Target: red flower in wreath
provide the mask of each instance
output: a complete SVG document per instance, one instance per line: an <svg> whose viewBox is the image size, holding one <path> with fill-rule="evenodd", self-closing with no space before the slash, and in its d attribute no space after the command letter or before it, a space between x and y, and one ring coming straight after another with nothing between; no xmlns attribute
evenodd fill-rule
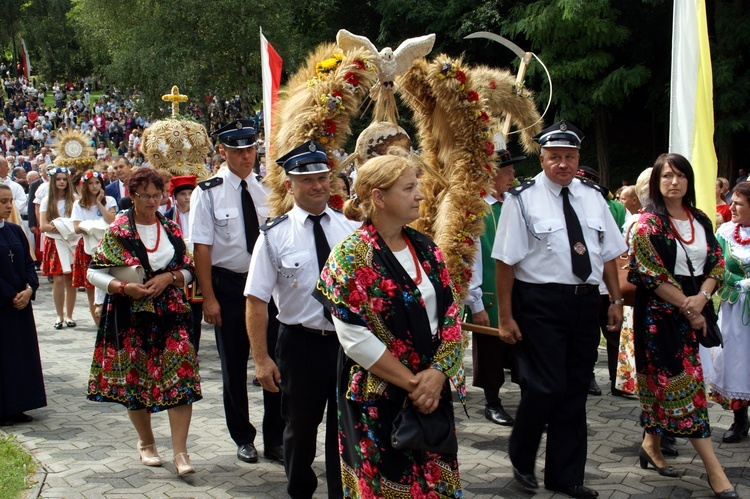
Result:
<svg viewBox="0 0 750 499"><path fill-rule="evenodd" d="M471 90L466 93L466 98L468 102L474 102L478 101L479 97L478 93L473 90Z"/></svg>
<svg viewBox="0 0 750 499"><path fill-rule="evenodd" d="M331 134L335 134L336 130L336 125L334 121L330 119L326 119L324 122L324 131Z"/></svg>
<svg viewBox="0 0 750 499"><path fill-rule="evenodd" d="M358 86L359 82L359 79L357 75L351 72L347 72L344 76L344 80L349 84L353 85L354 86Z"/></svg>
<svg viewBox="0 0 750 499"><path fill-rule="evenodd" d="M343 98L343 93L338 90L333 90L331 93L334 97Z"/></svg>
<svg viewBox="0 0 750 499"><path fill-rule="evenodd" d="M492 156L494 153L494 146L492 142L487 141L485 144L485 151L488 156Z"/></svg>
<svg viewBox="0 0 750 499"><path fill-rule="evenodd" d="M481 113L478 119L483 122L488 122L489 120L489 116L486 111L481 111Z"/></svg>
<svg viewBox="0 0 750 499"><path fill-rule="evenodd" d="M455 77L461 84L465 83L466 79L466 75L463 71L459 70L455 72Z"/></svg>
<svg viewBox="0 0 750 499"><path fill-rule="evenodd" d="M335 210L340 211L343 207L344 202L342 197L340 195L336 194L337 195L330 195L328 203L331 208Z"/></svg>
<svg viewBox="0 0 750 499"><path fill-rule="evenodd" d="M490 80L489 85L490 88L494 90L495 88L496 90L496 84L494 80Z"/></svg>
<svg viewBox="0 0 750 499"><path fill-rule="evenodd" d="M364 62L360 60L354 60L353 63L357 69L361 70L365 70L366 68L366 67Z"/></svg>

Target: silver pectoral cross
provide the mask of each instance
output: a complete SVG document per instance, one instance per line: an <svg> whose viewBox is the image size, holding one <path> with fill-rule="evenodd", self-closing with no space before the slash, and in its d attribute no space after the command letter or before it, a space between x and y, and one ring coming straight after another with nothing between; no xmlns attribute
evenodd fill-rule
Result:
<svg viewBox="0 0 750 499"><path fill-rule="evenodd" d="M9 250L9 251L8 255L11 261L11 263L14 263L14 255L12 251L13 250Z"/></svg>

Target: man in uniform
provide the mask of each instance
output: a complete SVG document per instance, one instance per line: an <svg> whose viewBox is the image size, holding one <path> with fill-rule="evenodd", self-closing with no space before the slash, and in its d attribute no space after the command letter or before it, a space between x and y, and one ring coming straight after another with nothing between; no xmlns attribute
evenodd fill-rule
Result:
<svg viewBox="0 0 750 499"><path fill-rule="evenodd" d="M264 389L271 391L281 390L281 409L285 423L283 447L285 468L288 481L287 492L293 498L312 498L317 486L317 478L312 466L316 452L317 431L327 405L325 455L328 497L340 499L343 495L338 449L336 388L337 366L340 345L328 312L311 295L331 248L355 230L359 226L327 206L330 190L328 158L322 145L314 141L308 141L277 160L286 172L285 188L294 198L294 207L286 214L273 220L262 227L263 236L257 241L250 266L250 274L245 291L248 305L247 324L257 377ZM268 353L266 343L267 302L273 297L277 304L280 324L275 360Z"/></svg>
<svg viewBox="0 0 750 499"><path fill-rule="evenodd" d="M193 242L196 272L203 297L204 320L215 327L216 342L221 361L224 409L230 435L238 447L237 458L246 462L258 462L258 454L254 444L256 430L249 418L247 387L247 372L249 356L249 343L245 325L245 299L243 291L247 279L252 249L259 234L258 228L268 215L266 190L258 181L253 172L255 157L255 132L248 120L238 120L214 132L219 141L219 152L224 159L226 167L215 176L198 184L191 196L190 234ZM280 403L278 395L264 392L264 455L269 459L282 460L281 441L282 424L278 414Z"/></svg>
<svg viewBox="0 0 750 499"><path fill-rule="evenodd" d="M609 330L619 330L622 319L622 305L615 258L627 247L602 195L595 184L574 178L578 169L580 143L584 135L571 124L561 120L534 137L541 146L540 162L543 170L533 179L510 191L512 195L504 202L492 255L497 260L496 273L501 339L512 344L516 343L522 396L509 445L509 455L516 480L527 489L539 488L534 471L537 452L544 427L548 426L545 471L545 488L577 498L599 497L597 492L583 485L587 449L586 400L599 340L598 306L599 300L598 283L603 279L610 293Z"/></svg>
<svg viewBox="0 0 750 499"><path fill-rule="evenodd" d="M514 157L505 149L505 145L501 144L496 153L499 159L498 170L494 180L495 193L488 195L484 198L491 210L484 217L485 228L480 238L481 252L481 304L484 310L478 311L472 309L471 323L498 328L498 317L497 296L495 288L495 261L491 255L499 218L503 201L515 178L513 164L525 160L525 156ZM505 380L504 369L511 369L512 379L516 381L517 373L515 357L510 346L496 337L474 333L472 337L473 367L473 385L483 389L485 397L485 418L499 425L512 426L515 420L503 408L499 395L499 391Z"/></svg>

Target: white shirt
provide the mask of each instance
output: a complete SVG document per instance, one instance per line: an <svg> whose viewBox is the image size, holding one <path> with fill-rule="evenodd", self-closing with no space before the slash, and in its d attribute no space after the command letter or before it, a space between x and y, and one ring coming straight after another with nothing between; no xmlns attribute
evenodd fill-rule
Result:
<svg viewBox="0 0 750 499"><path fill-rule="evenodd" d="M309 213L295 205L288 214L288 219L280 222L269 229L258 238L253 253L244 294L253 296L267 302L272 296L279 310L278 321L290 325L301 325L307 328L333 330L333 325L323 316L323 306L311 296L320 275L313 231L313 221L308 219ZM328 215L320 221L331 249L358 228L361 224L347 219L341 214L326 207L324 212ZM277 271L278 267L285 276ZM267 242L270 247L270 257Z"/></svg>
<svg viewBox="0 0 750 499"><path fill-rule="evenodd" d="M333 320L339 341L345 354L366 369L368 369L377 362L386 350L386 346L366 327L346 323L333 316ZM423 298L433 338L437 335L438 321L437 299L434 287L429 279L423 274L423 278L417 286ZM396 258L409 276L413 279L417 276L416 268L410 251L408 247L393 253Z"/></svg>
<svg viewBox="0 0 750 499"><path fill-rule="evenodd" d="M513 266L515 278L528 283L545 284L549 283L568 284L581 284L580 279L573 274L568 238L562 204L561 186L548 179L542 171L535 178L535 183L518 194L506 197L498 224L497 233L503 237L496 237L491 257ZM595 189L582 184L578 179L574 179L569 186L569 199L580 221L591 263L592 271L585 283L597 285L602 281L604 263L613 259L626 250L625 241L602 195ZM520 201L525 209L528 225L523 218ZM529 226L536 236L529 231Z"/></svg>
<svg viewBox="0 0 750 499"><path fill-rule="evenodd" d="M170 241L166 231L162 224L158 222L150 225L134 224L144 246L148 248L154 248L157 241L157 228L161 233L159 240L159 246L152 252L148 252L148 262L153 271L157 273L167 267L174 257L175 250ZM109 283L115 278L110 275L107 268L93 269L89 268L87 272L87 277L90 283L101 290L107 291ZM179 271L183 274L185 285L191 281L192 277L188 270L183 269Z"/></svg>
<svg viewBox="0 0 750 499"><path fill-rule="evenodd" d="M8 185L11 189L13 201L19 215L23 215L27 213L28 196L20 185L14 181L10 180L10 177L4 179L0 178L0 184Z"/></svg>
<svg viewBox="0 0 750 499"><path fill-rule="evenodd" d="M222 184L206 190L199 186L193 190L191 197L191 211L189 231L193 243L210 246L210 255L212 265L237 273L245 273L249 267L251 254L247 250L246 245L240 186L241 179L226 167L215 176L223 179ZM267 191L252 173L245 179L256 210L259 225L263 224L268 216Z"/></svg>
<svg viewBox="0 0 750 499"><path fill-rule="evenodd" d="M103 217L96 203L89 208L83 208L80 203L80 200L76 200L74 203L71 215L71 220L78 221L96 220ZM109 211L111 207L117 209L117 204L114 198L106 195L105 200L105 210Z"/></svg>
<svg viewBox="0 0 750 499"><path fill-rule="evenodd" d="M677 220L670 217L670 219L679 233L683 240L689 240L693 233L695 237L691 244L680 243L679 241L674 241L677 246L675 268L674 275L687 276L691 275L687 262L686 256L689 256L693 266L695 276L703 274L705 264L707 255L707 240L705 231L703 227L699 222L692 220L693 229L691 232L691 220Z"/></svg>

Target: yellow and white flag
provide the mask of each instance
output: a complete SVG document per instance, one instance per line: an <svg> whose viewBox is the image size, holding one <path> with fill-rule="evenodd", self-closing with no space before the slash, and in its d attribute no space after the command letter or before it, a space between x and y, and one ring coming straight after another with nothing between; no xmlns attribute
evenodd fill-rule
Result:
<svg viewBox="0 0 750 499"><path fill-rule="evenodd" d="M715 183L717 175L717 159L714 146L714 122L712 73L706 15L705 0L674 0L671 81L670 126L669 151L683 155L691 162L695 173L696 206L708 214L712 221L715 217Z"/></svg>

